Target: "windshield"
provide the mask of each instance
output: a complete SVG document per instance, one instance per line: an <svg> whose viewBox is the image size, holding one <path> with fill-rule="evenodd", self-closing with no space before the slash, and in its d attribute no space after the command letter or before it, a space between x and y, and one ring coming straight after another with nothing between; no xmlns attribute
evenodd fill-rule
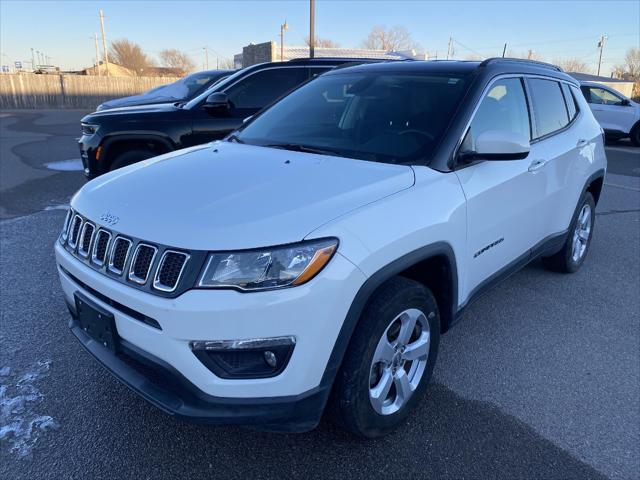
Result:
<svg viewBox="0 0 640 480"><path fill-rule="evenodd" d="M466 79L458 76L397 73L345 73L322 76L305 85L277 103L236 134L233 139L243 143L330 154L353 158L390 163L409 163L429 157L441 138L465 90Z"/></svg>
<svg viewBox="0 0 640 480"><path fill-rule="evenodd" d="M204 101L212 92L219 91L235 81L240 76L244 75L245 70L239 70L234 73L220 80L200 94L189 101L185 106L185 108L190 109L198 105L202 101Z"/></svg>
<svg viewBox="0 0 640 480"><path fill-rule="evenodd" d="M186 100L190 98L217 78L224 76L225 74L221 72L202 72L187 76L173 83L159 87L148 92L148 94L153 94L154 97L159 97L176 100Z"/></svg>

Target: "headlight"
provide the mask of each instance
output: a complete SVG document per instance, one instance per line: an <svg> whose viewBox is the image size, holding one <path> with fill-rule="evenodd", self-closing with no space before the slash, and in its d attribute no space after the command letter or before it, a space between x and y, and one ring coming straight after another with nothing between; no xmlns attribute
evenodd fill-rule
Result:
<svg viewBox="0 0 640 480"><path fill-rule="evenodd" d="M88 123L83 123L81 124L82 134L85 135L92 135L96 133L99 127L98 125L86 124Z"/></svg>
<svg viewBox="0 0 640 480"><path fill-rule="evenodd" d="M268 289L295 286L305 283L319 273L332 257L338 246L338 239L326 239L309 241L296 244L257 250L215 253L210 254L203 273L198 282L198 287L209 288L234 288L247 291Z"/></svg>

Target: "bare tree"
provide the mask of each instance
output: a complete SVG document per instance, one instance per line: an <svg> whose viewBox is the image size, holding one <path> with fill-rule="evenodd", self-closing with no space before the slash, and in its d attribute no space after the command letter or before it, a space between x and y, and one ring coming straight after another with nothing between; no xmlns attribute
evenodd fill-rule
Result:
<svg viewBox="0 0 640 480"><path fill-rule="evenodd" d="M219 60L219 68L223 70L233 70L236 68L235 65L234 60L229 58L224 58Z"/></svg>
<svg viewBox="0 0 640 480"><path fill-rule="evenodd" d="M159 55L163 66L171 69L178 75L184 75L195 70L195 63L187 54L175 49L166 49L161 51Z"/></svg>
<svg viewBox="0 0 640 480"><path fill-rule="evenodd" d="M363 42L364 48L372 49L376 49L388 51L417 50L421 49L420 45L414 41L411 35L405 27L401 26L395 26L388 30L384 26L378 25L373 27L368 36Z"/></svg>
<svg viewBox="0 0 640 480"><path fill-rule="evenodd" d="M126 39L120 39L112 42L109 51L109 58L118 64L133 71L138 75L142 75L146 69L153 66L153 62L143 51L139 45Z"/></svg>
<svg viewBox="0 0 640 480"><path fill-rule="evenodd" d="M640 48L630 48L627 52L625 56L624 64L615 66L614 75L619 78L633 80L637 82L640 81Z"/></svg>
<svg viewBox="0 0 640 480"><path fill-rule="evenodd" d="M588 64L578 58L568 58L564 59L556 59L552 62L556 65L560 67L567 72L590 73L591 70Z"/></svg>
<svg viewBox="0 0 640 480"><path fill-rule="evenodd" d="M320 48L339 48L340 44L330 39L316 37L315 39L314 46ZM305 44L310 47L310 40L308 35L306 38L305 36Z"/></svg>

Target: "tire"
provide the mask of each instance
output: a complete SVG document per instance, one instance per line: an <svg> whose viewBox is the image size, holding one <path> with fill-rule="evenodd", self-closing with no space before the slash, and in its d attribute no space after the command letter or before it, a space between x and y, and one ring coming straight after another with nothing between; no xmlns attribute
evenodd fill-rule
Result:
<svg viewBox="0 0 640 480"><path fill-rule="evenodd" d="M365 308L353 335L333 388L330 409L336 421L344 428L356 435L367 438L379 437L389 433L403 421L419 401L429 383L437 357L440 334L440 317L436 301L429 289L417 282L401 277L394 277L375 292ZM408 342L398 342L402 333L410 332ZM387 394L376 395L380 400L373 400L372 395L382 392L388 384ZM415 317L415 326L411 332L408 326L403 330L401 325L409 325ZM379 358L387 358L389 362L374 362L374 353ZM417 359L401 361L403 357L413 356L421 355ZM383 341L387 342L384 349L380 345ZM401 390L407 395L400 395ZM407 347L401 348L398 343Z"/></svg>
<svg viewBox="0 0 640 480"><path fill-rule="evenodd" d="M571 222L567 238L561 250L557 253L551 256L542 259L545 266L550 270L562 273L574 273L581 267L588 253L593 233L595 218L595 202L590 192L585 192L578 204ZM585 222L585 217L588 212L588 217Z"/></svg>
<svg viewBox="0 0 640 480"><path fill-rule="evenodd" d="M139 150L133 150L127 151L117 156L111 163L110 171L111 171L127 166L152 157L157 155L155 153L149 150L137 149Z"/></svg>
<svg viewBox="0 0 640 480"><path fill-rule="evenodd" d="M640 123L634 126L630 133L630 139L633 145L639 147L640 147Z"/></svg>

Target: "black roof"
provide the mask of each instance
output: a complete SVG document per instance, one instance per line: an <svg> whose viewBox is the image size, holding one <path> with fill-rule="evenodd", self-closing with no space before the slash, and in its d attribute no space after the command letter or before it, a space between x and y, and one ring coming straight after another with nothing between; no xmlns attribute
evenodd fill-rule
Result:
<svg viewBox="0 0 640 480"><path fill-rule="evenodd" d="M492 58L482 61L442 60L431 60L423 61L411 60L370 63L338 69L327 73L327 75L337 74L345 72L410 72L439 73L464 76L473 73L484 73L493 76L505 73L521 73L536 74L553 77L577 84L575 79L563 72L561 68L551 64L523 59L499 58Z"/></svg>

